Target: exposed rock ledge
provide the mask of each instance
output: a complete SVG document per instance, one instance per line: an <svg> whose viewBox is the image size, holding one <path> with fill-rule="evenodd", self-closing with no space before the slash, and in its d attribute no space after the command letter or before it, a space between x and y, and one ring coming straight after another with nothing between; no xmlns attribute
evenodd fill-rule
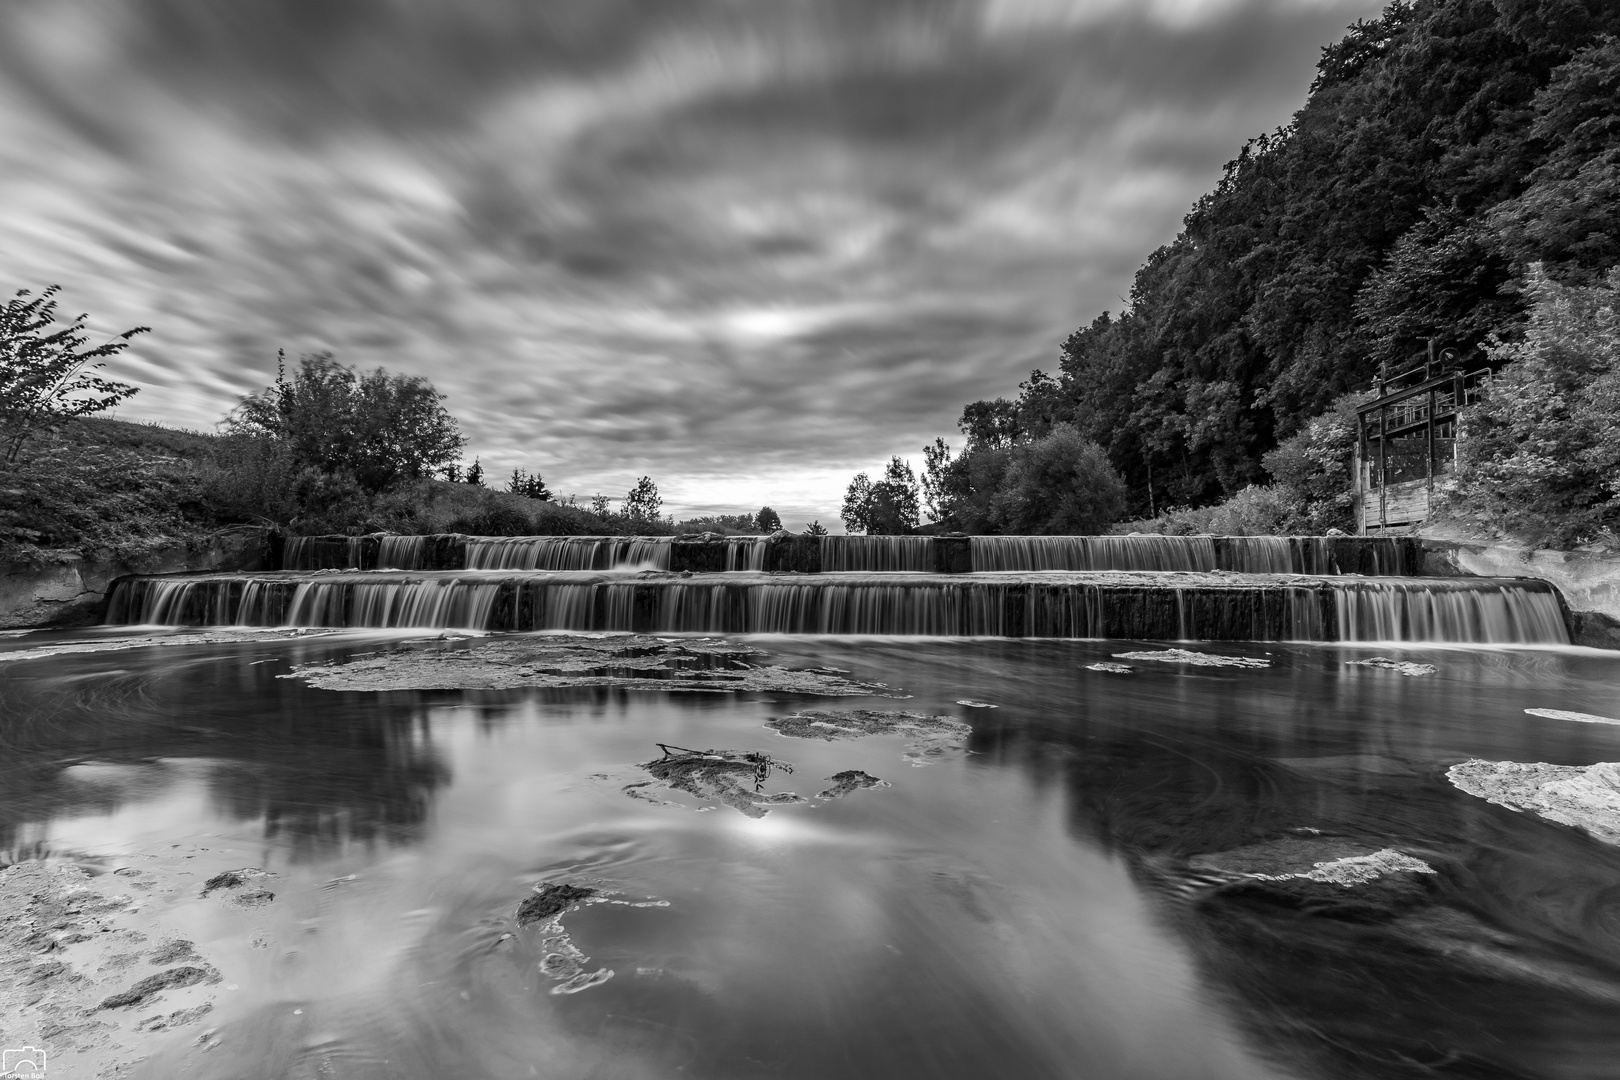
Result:
<svg viewBox="0 0 1620 1080"><path fill-rule="evenodd" d="M160 550L135 560L89 559L74 551L51 552L47 559L31 563L0 563L0 629L85 626L99 622L104 614L107 595L116 579L126 575L212 570L258 570L267 564L267 543L265 533L257 529L219 535L207 548L194 551L181 546Z"/></svg>
<svg viewBox="0 0 1620 1080"><path fill-rule="evenodd" d="M1580 828L1602 842L1620 845L1620 763L1602 762L1586 767L1473 759L1450 768L1446 777L1461 790L1517 811L1528 811L1549 820Z"/></svg>

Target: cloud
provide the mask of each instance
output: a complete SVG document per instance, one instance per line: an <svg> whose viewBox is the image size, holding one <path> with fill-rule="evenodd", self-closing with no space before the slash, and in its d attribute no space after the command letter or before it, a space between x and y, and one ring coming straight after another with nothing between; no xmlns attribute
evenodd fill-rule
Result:
<svg viewBox="0 0 1620 1080"><path fill-rule="evenodd" d="M152 324L121 369L144 387L132 414L204 427L272 373L275 351L330 349L346 362L428 375L441 389L491 471L537 467L559 491L620 493L644 472L659 480L671 509L751 509L768 502L789 515L835 519L843 478L950 431L965 401L1010 392L1032 366L1053 367L1059 341L1127 291L1131 274L1248 137L1282 123L1302 101L1318 48L1378 5L1357 0L1075 0L780 0L349 1L53 0L0 8L0 286L66 285L66 302L109 330Z"/></svg>

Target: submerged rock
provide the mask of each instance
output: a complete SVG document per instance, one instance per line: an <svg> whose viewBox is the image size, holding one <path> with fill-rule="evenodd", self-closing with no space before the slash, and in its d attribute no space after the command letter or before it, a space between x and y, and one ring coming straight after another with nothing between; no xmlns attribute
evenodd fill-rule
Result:
<svg viewBox="0 0 1620 1080"><path fill-rule="evenodd" d="M1086 670L1114 674L1133 674L1135 669L1129 665L1104 661L1086 665Z"/></svg>
<svg viewBox="0 0 1620 1080"><path fill-rule="evenodd" d="M861 770L847 770L835 774L827 779L833 782L834 786L819 793L817 798L830 800L844 797L858 790L880 787L889 787L888 783Z"/></svg>
<svg viewBox="0 0 1620 1080"><path fill-rule="evenodd" d="M972 699L958 699L955 704L973 708L999 708L996 705Z"/></svg>
<svg viewBox="0 0 1620 1080"><path fill-rule="evenodd" d="M581 901L596 895L597 889L563 883L559 884L547 884L520 904L516 914L517 924L522 927L538 921L548 920L566 911Z"/></svg>
<svg viewBox="0 0 1620 1080"><path fill-rule="evenodd" d="M771 806L803 802L802 798L791 792L765 793L760 789L775 770L792 774L793 766L760 751L691 750L659 744L664 756L654 761L645 763L641 766L669 788L729 806L750 817L763 817ZM648 798L637 789L645 785L626 785L626 794L639 798Z"/></svg>
<svg viewBox="0 0 1620 1080"><path fill-rule="evenodd" d="M1223 870L1259 880L1279 881L1297 879L1335 884L1348 887L1366 883L1392 873L1435 873L1428 864L1391 848L1376 849L1364 844L1337 838L1285 838L1223 852L1196 856L1188 864L1199 869Z"/></svg>
<svg viewBox="0 0 1620 1080"><path fill-rule="evenodd" d="M1586 767L1473 759L1450 768L1446 774L1451 783L1461 790L1516 811L1527 811L1548 820L1579 828L1603 842L1620 846L1620 763L1600 762Z"/></svg>
<svg viewBox="0 0 1620 1080"><path fill-rule="evenodd" d="M313 686L330 690L379 691L406 689L505 689L597 686L642 690L733 692L758 691L828 696L902 696L883 685L858 682L832 670L795 669L761 663L762 651L734 640L661 638L648 635L580 636L501 638L450 648L432 643L412 642L387 652L355 657L334 663L300 665L282 678L299 678Z"/></svg>
<svg viewBox="0 0 1620 1080"><path fill-rule="evenodd" d="M263 888L253 887L252 883L257 879L273 876L269 872L256 868L243 868L238 870L226 871L211 878L204 884L200 895L204 898L217 891L226 891L229 902L244 907L260 907L274 900L275 894Z"/></svg>
<svg viewBox="0 0 1620 1080"><path fill-rule="evenodd" d="M964 744L972 729L967 723L953 717L897 711L851 710L847 711L804 712L768 720L765 726L787 737L829 741L873 735L903 735L913 737L902 757L916 768L965 753Z"/></svg>
<svg viewBox="0 0 1620 1080"><path fill-rule="evenodd" d="M1536 708L1525 709L1525 714L1546 718L1555 719L1573 722L1620 725L1620 719L1591 714L1561 710Z"/></svg>
<svg viewBox="0 0 1620 1080"><path fill-rule="evenodd" d="M787 737L829 741L875 735L949 736L955 738L965 738L971 731L970 725L953 717L900 711L850 710L846 711L809 711L767 720L765 726Z"/></svg>
<svg viewBox="0 0 1620 1080"><path fill-rule="evenodd" d="M1405 661L1400 661L1380 656L1347 661L1347 665L1371 667L1390 670L1405 676L1420 676L1434 674L1437 670L1434 665Z"/></svg>
<svg viewBox="0 0 1620 1080"><path fill-rule="evenodd" d="M602 898L594 888L563 883L547 884L526 898L518 907L517 920L520 928L539 922L543 935L540 944L544 954L536 967L541 974L560 983L549 991L552 995L571 994L605 982L613 977L612 969L604 968L590 973L584 969L590 958L575 946L562 924L561 916L581 904L602 902Z"/></svg>
<svg viewBox="0 0 1620 1080"><path fill-rule="evenodd" d="M1160 651L1139 651L1114 654L1117 659L1174 663L1203 667L1255 668L1269 668L1270 660L1203 653L1176 648Z"/></svg>
<svg viewBox="0 0 1620 1080"><path fill-rule="evenodd" d="M189 965L169 969L141 980L122 993L111 996L102 1001L101 1008L116 1009L138 1004L166 989L186 987L205 982L219 982L219 974L212 967Z"/></svg>

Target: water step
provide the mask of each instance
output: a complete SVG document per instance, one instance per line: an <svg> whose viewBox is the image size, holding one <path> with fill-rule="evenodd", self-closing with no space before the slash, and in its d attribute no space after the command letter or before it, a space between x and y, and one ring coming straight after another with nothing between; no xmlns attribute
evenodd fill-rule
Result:
<svg viewBox="0 0 1620 1080"><path fill-rule="evenodd" d="M1421 542L1403 537L1022 536L874 537L778 535L767 537L485 537L450 534L399 536L375 534L361 537L325 536L286 538L278 567L289 570L349 569L456 570L466 569L567 570L651 569L700 573L753 571L958 573L1054 571L1228 571L1244 573L1357 574L1376 576L1408 576L1422 572Z"/></svg>
<svg viewBox="0 0 1620 1080"><path fill-rule="evenodd" d="M1217 573L863 574L788 575L740 572L710 574L551 572L326 573L218 574L127 577L114 585L107 622L121 624L459 628L504 631L558 630L660 632L1007 636L1239 641L1409 641L1495 643L1567 643L1566 613L1558 593L1543 581L1524 579L1412 579L1235 575Z"/></svg>

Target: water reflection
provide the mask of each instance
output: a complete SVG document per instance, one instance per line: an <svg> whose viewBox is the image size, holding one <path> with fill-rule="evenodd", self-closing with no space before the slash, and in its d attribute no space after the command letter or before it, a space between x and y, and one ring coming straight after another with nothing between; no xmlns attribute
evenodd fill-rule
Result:
<svg viewBox="0 0 1620 1080"><path fill-rule="evenodd" d="M547 1075L1174 1077L1610 1076L1620 1033L1620 853L1573 831L1466 796L1444 781L1445 766L1468 757L1580 764L1620 759L1620 730L1524 717L1531 706L1604 712L1620 662L1593 653L1412 650L1439 673L1418 679L1342 663L1365 652L1286 646L1231 647L1272 661L1268 670L1141 670L1125 677L1085 671L1123 643L762 640L781 662L840 667L913 693L903 702L581 691L363 694L316 691L281 676L289 663L376 645L282 642L55 659L7 671L0 813L9 843L94 834L90 819L138 810L149 836L184 837L224 820L258 829L280 876L276 917L289 927L268 982L221 1019L231 1036L215 1051L171 1047L148 1074L414 1076ZM838 771L860 769L893 785L751 820L725 807L673 809L623 797L659 744L766 751L794 763L801 796ZM912 769L900 739L784 740L761 725L802 706L947 712L973 724L968 756ZM1209 869L1235 849L1309 841L1401 849L1437 871L1358 887L1244 880ZM578 996L552 996L537 946L511 919L532 884L566 879L665 907L593 906L567 917L568 934L615 978ZM204 821L163 815L162 804L196 796Z"/></svg>

